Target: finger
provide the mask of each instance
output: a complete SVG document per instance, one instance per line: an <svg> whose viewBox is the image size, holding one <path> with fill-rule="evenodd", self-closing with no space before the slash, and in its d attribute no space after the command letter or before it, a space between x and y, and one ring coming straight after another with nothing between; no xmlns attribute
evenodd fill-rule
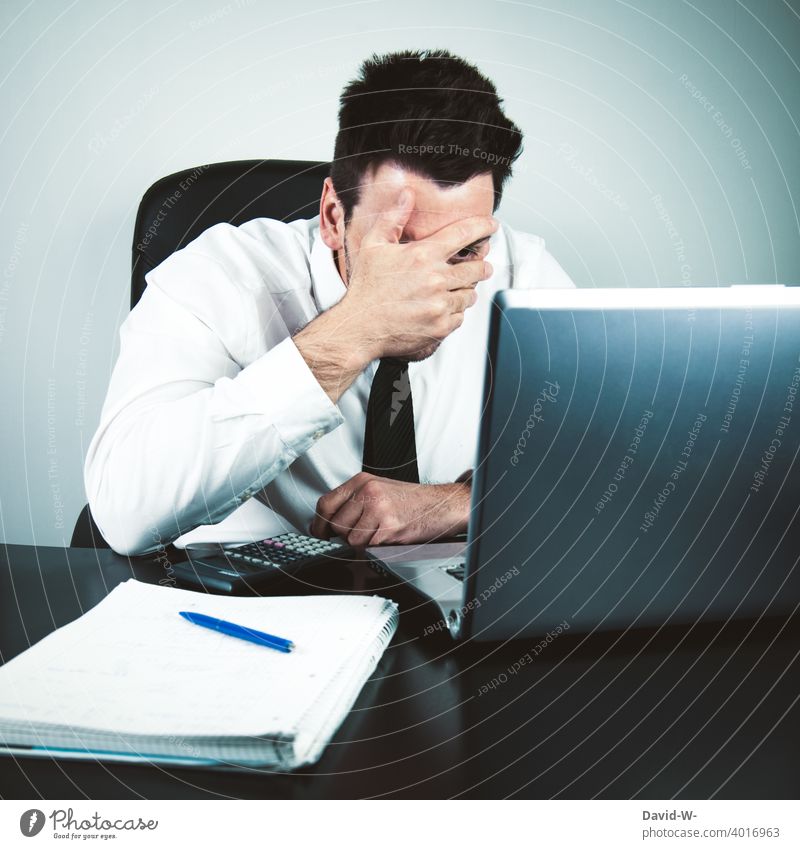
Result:
<svg viewBox="0 0 800 849"><path fill-rule="evenodd" d="M455 312L450 315L449 320L449 325L447 331L447 335L449 335L459 328L464 323L465 313L463 312Z"/></svg>
<svg viewBox="0 0 800 849"><path fill-rule="evenodd" d="M321 516L317 512L309 527L309 534L317 538L326 540L330 538L331 534L327 519Z"/></svg>
<svg viewBox="0 0 800 849"><path fill-rule="evenodd" d="M363 512L348 535L347 540L350 545L357 548L364 547L371 544L376 544L372 541L379 533L386 520L382 518L383 513L373 502L365 501Z"/></svg>
<svg viewBox="0 0 800 849"><path fill-rule="evenodd" d="M453 297L451 312L466 312L470 307L474 306L478 299L478 293L473 289L456 289L456 291L451 293Z"/></svg>
<svg viewBox="0 0 800 849"><path fill-rule="evenodd" d="M374 543L372 542L379 529L374 526L378 523L372 523L355 529L349 534L347 540L349 545L355 548L362 548Z"/></svg>
<svg viewBox="0 0 800 849"><path fill-rule="evenodd" d="M470 286L465 289L455 289L451 292L448 292L444 299L447 306L447 312L452 313L463 312L467 310L477 302L478 298L478 293Z"/></svg>
<svg viewBox="0 0 800 849"><path fill-rule="evenodd" d="M344 503L329 521L329 524L333 535L344 537L350 543L351 536L356 530L360 530L360 523L363 519L366 507L366 503L364 499L357 496Z"/></svg>
<svg viewBox="0 0 800 849"><path fill-rule="evenodd" d="M330 534L329 519L333 517L340 507L344 503L358 491L371 476L367 473L361 472L349 479L339 486L322 496L317 503L316 514L310 528L311 534L319 538L328 538Z"/></svg>
<svg viewBox="0 0 800 849"><path fill-rule="evenodd" d="M499 225L496 219L490 216L474 216L454 222L442 228L424 239L417 241L417 245L424 244L430 247L434 255L446 260L462 249L474 243L495 233Z"/></svg>
<svg viewBox="0 0 800 849"><path fill-rule="evenodd" d="M453 290L475 285L482 280L488 279L493 273L493 269L490 263L483 260L478 259L463 262L449 266L446 274L448 282L448 289Z"/></svg>
<svg viewBox="0 0 800 849"><path fill-rule="evenodd" d="M372 226L364 238L372 243L399 243L405 227L414 207L415 199L414 191L408 187L404 187L400 192L393 207L377 216Z"/></svg>

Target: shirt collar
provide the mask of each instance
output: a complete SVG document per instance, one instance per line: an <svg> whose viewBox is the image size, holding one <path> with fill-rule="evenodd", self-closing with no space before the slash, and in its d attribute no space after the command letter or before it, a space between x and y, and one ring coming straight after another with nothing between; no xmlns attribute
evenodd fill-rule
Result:
<svg viewBox="0 0 800 849"><path fill-rule="evenodd" d="M314 298L320 312L326 311L339 302L346 292L346 287L335 264L332 251L325 244L321 237L318 225L313 232L313 243L311 251L310 264Z"/></svg>

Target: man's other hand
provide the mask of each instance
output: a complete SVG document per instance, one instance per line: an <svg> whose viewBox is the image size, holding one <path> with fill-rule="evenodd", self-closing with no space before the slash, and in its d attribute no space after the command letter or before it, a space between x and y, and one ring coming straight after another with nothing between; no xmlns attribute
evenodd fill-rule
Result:
<svg viewBox="0 0 800 849"><path fill-rule="evenodd" d="M401 482L361 472L319 499L317 506L317 514L311 525L310 531L314 536L325 539L335 536L343 537L350 545L357 547L386 544L410 544L426 542L464 532L467 527L470 502L470 486L468 482L445 484L420 484Z"/></svg>

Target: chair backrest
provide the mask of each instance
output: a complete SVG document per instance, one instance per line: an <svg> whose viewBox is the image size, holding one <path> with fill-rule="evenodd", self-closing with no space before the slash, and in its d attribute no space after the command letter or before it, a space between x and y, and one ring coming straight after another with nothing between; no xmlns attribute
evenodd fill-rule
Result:
<svg viewBox="0 0 800 849"><path fill-rule="evenodd" d="M183 247L213 225L222 222L238 225L253 218L264 217L287 221L317 216L322 183L329 171L329 163L305 161L275 160L245 160L210 164L188 169L163 177L149 188L140 202L134 229L131 288L131 309L135 306L145 288L145 275L175 251Z"/></svg>

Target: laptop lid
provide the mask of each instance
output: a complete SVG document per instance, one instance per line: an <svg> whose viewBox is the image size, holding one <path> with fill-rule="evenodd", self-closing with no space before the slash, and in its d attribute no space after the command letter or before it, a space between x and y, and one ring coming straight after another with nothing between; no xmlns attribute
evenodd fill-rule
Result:
<svg viewBox="0 0 800 849"><path fill-rule="evenodd" d="M465 609L460 634L484 640L547 634L569 626L589 631L789 613L800 600L798 528L800 421L800 289L766 286L711 289L514 290L497 293L493 310L478 463L474 477L465 599L482 601Z"/></svg>

